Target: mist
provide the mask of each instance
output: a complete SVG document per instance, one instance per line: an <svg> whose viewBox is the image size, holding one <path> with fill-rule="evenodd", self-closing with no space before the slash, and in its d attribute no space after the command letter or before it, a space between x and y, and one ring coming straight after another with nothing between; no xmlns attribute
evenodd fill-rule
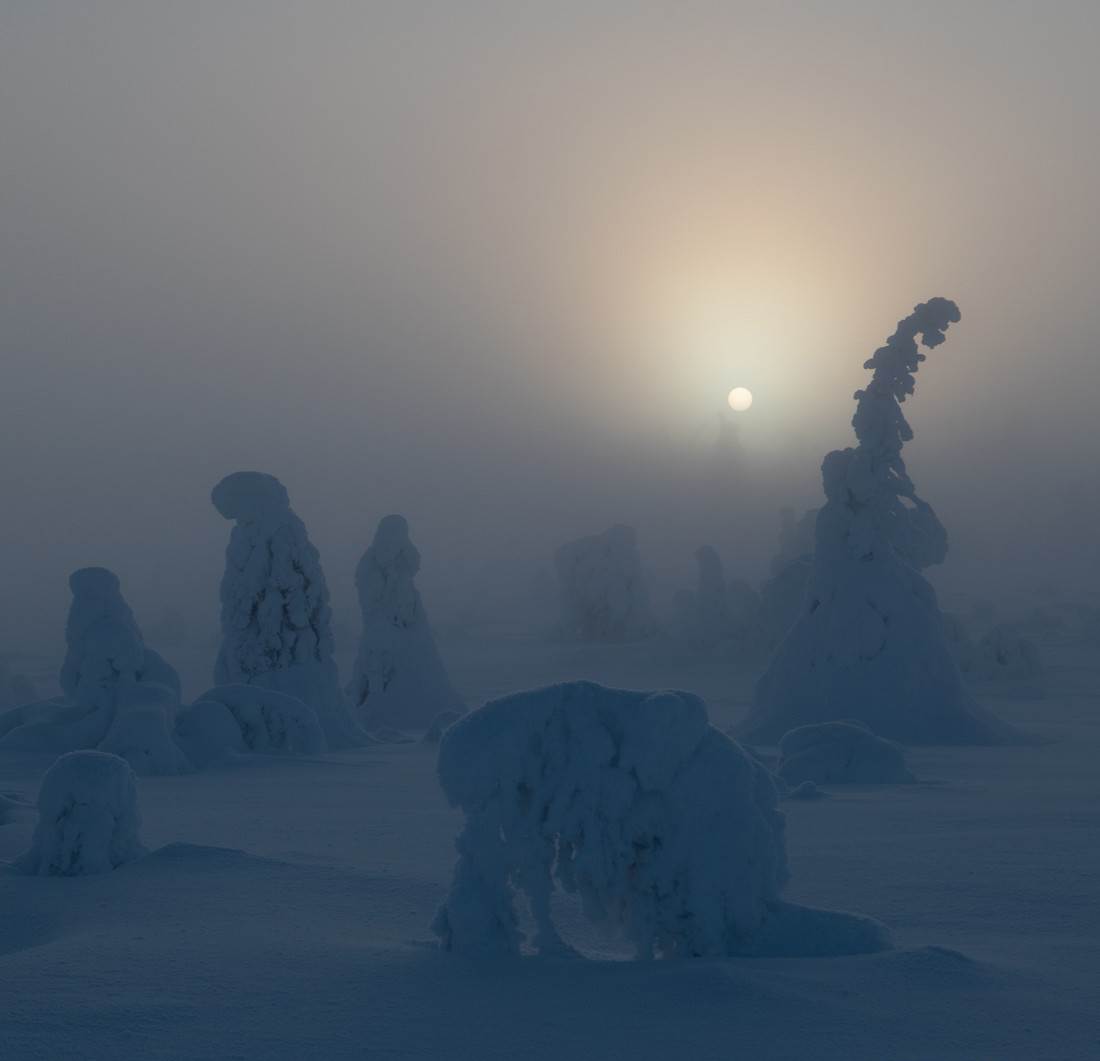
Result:
<svg viewBox="0 0 1100 1061"><path fill-rule="evenodd" d="M277 474L320 549L337 608L352 623L352 571L380 516L407 515L425 557L422 584L439 622L470 622L477 601L516 610L562 540L631 522L662 599L690 577L694 548L715 544L731 572L759 580L775 547L779 508L820 505L820 458L851 441L852 393L867 381L863 362L918 300L943 293L963 309L949 346L928 359L906 411L917 437L905 452L912 476L948 527L952 551L933 577L942 593L1098 587L1098 491L1089 444L1100 393L1098 275L1096 5L975 4L914 13L877 4L835 4L791 19L785 5L594 5L244 4L6 3L0 10L1 491L0 582L21 607L3 611L6 644L55 644L68 598L67 572L96 563L117 570L138 613L153 621L167 602L212 631L227 528L208 500L212 485L238 468ZM751 387L755 406L737 418L738 458L719 468L714 450L728 389Z"/></svg>

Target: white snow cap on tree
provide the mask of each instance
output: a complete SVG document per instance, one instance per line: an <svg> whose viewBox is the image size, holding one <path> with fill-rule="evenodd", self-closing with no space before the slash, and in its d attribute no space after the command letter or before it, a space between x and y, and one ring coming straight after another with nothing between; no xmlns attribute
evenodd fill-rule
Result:
<svg viewBox="0 0 1100 1061"><path fill-rule="evenodd" d="M362 632L352 681L347 691L367 730L389 727L425 728L442 712L464 712L464 705L452 686L442 662L414 579L420 567L420 554L410 539L408 522L401 515L388 515L379 522L373 541L357 565L356 582L362 618Z"/></svg>
<svg viewBox="0 0 1100 1061"><path fill-rule="evenodd" d="M351 718L336 670L329 595L318 553L298 516L291 510L286 489L273 475L247 471L231 474L219 482L212 491L213 506L227 519L236 521L226 553L226 567L221 584L221 646L215 668L215 681L219 686L238 683L262 685L301 699L316 712L330 747L345 747L365 742L365 736Z"/></svg>
<svg viewBox="0 0 1100 1061"><path fill-rule="evenodd" d="M74 876L107 872L146 853L139 836L140 823L134 774L127 762L115 755L86 750L71 752L60 757L44 775L38 799L39 821L34 833L31 848L16 864L16 868L33 876Z"/></svg>
<svg viewBox="0 0 1100 1061"><path fill-rule="evenodd" d="M522 941L514 904L519 891L528 897L537 932L532 942L540 954L568 949L551 918L551 894L555 888L579 895L589 916L622 929L640 958L792 951L800 945L787 932L794 915L806 931L802 946L818 952L825 923L829 949L852 952L886 946L881 927L857 918L796 910L778 901L787 873L783 819L770 776L736 744L709 724L705 704L691 693L622 691L578 681L522 693L488 703L444 731L439 758L439 780L450 802L463 810L466 824L456 843L459 855L450 892L433 926L447 950L519 953Z"/></svg>
<svg viewBox="0 0 1100 1061"><path fill-rule="evenodd" d="M2 747L62 752L83 748L118 752L140 773L169 774L187 771L190 765L170 736L180 689L178 673L157 653L146 646L132 612L122 596L118 577L105 568L83 568L73 573L69 581L73 596L66 626L67 653L59 675L64 697L26 705L0 714L0 743Z"/></svg>
<svg viewBox="0 0 1100 1061"><path fill-rule="evenodd" d="M822 467L826 503L816 518L813 574L800 615L757 685L755 704L743 731L752 740L774 740L795 726L856 717L883 736L915 743L986 743L1016 738L1012 730L978 707L966 691L948 645L936 594L919 569L943 560L947 547L946 533L930 506L917 496L900 453L913 434L899 404L914 391L914 375L925 355L918 351L918 337L929 348L940 344L949 325L961 319L957 306L947 299L935 298L918 306L865 365L874 374L866 389L856 392L857 408L852 422L859 446L827 454Z"/></svg>
<svg viewBox="0 0 1100 1061"><path fill-rule="evenodd" d="M650 610L649 598L634 529L625 525L616 525L601 534L582 538L561 546L554 557L558 576L562 631L566 636L588 641L627 641L645 638L654 632L655 626Z"/></svg>

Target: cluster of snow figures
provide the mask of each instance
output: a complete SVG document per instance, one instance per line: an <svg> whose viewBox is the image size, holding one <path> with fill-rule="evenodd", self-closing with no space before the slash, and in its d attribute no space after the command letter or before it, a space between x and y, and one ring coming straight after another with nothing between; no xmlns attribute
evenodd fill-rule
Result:
<svg viewBox="0 0 1100 1061"><path fill-rule="evenodd" d="M935 298L918 306L865 365L874 374L866 389L856 392L857 408L852 422L859 446L827 454L821 467L826 501L816 517L812 575L799 616L758 683L753 709L742 733L752 740L774 740L794 726L856 717L884 736L912 743L988 743L1016 739L1013 730L979 708L966 690L950 649L936 595L920 570L946 557L947 535L930 506L917 496L900 453L913 434L899 404L914 391L914 375L923 359L916 340L931 348L940 344L949 325L960 320L957 306L947 299Z"/></svg>
<svg viewBox="0 0 1100 1061"><path fill-rule="evenodd" d="M216 683L258 685L298 698L315 710L330 747L339 748L366 743L368 738L353 719L340 684L335 659L329 594L317 551L310 540L303 523L291 509L286 489L275 477L257 472L236 472L219 481L212 493L213 504L224 518L235 521L226 553L226 566L221 585L221 619L222 641L215 669Z"/></svg>
<svg viewBox="0 0 1100 1061"><path fill-rule="evenodd" d="M188 760L173 740L170 731L180 693L179 675L157 652L146 646L130 608L122 597L118 577L104 568L85 568L74 572L69 581L73 596L66 627L67 652L60 674L63 697L21 705L0 714L0 748L58 752L96 748L123 756L138 772L154 774L180 773L188 769Z"/></svg>
<svg viewBox="0 0 1100 1061"><path fill-rule="evenodd" d="M437 716L463 713L465 707L451 684L440 656L414 579L420 567L420 554L410 539L407 521L398 514L381 519L372 543L363 556L355 573L362 618L362 633L348 694L364 726L371 731L386 727L429 727Z"/></svg>
<svg viewBox="0 0 1100 1061"><path fill-rule="evenodd" d="M564 637L593 642L623 642L643 639L653 634L656 628L650 609L649 596L634 529L625 525L616 525L601 534L579 539L561 546L555 554L555 565L558 577L561 614L561 631Z"/></svg>
<svg viewBox="0 0 1100 1061"><path fill-rule="evenodd" d="M787 875L784 823L770 774L710 723L704 702L688 693L620 691L580 681L525 692L488 703L451 726L443 735L438 764L440 782L449 800L464 811L465 825L455 844L459 855L450 892L433 925L446 950L519 953L526 943L542 954L569 950L553 923L550 900L555 889L579 895L588 916L623 931L639 958L774 953L858 953L890 946L882 926L861 917L794 907L779 900ZM524 940L515 908L519 892L528 899L536 930L531 940Z"/></svg>
<svg viewBox="0 0 1100 1061"><path fill-rule="evenodd" d="M61 756L46 773L42 781L38 801L39 820L33 835L31 849L15 863L16 870L38 876L75 876L107 872L142 856L146 851L139 838L140 823L134 774L127 762L118 756L97 751L74 751Z"/></svg>
<svg viewBox="0 0 1100 1061"><path fill-rule="evenodd" d="M712 546L704 546L696 551L697 579L695 590L681 590L676 597L680 631L688 641L706 650L719 649L735 658L751 658L764 648L761 598L746 580L726 577L721 557Z"/></svg>

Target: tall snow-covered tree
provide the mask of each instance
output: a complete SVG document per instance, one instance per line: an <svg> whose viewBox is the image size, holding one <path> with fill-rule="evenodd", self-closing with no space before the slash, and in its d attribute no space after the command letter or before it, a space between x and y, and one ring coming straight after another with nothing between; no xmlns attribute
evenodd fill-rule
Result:
<svg viewBox="0 0 1100 1061"><path fill-rule="evenodd" d="M1013 731L977 706L966 690L948 644L936 594L920 570L945 559L947 534L932 508L918 496L902 457L903 445L914 437L900 405L914 392L916 372L924 358L917 341L932 349L944 341L946 329L961 318L955 302L935 297L917 307L864 365L873 375L866 388L857 392L853 424L858 446L828 453L821 468L826 502L816 517L812 577L798 618L758 683L754 706L743 732L753 740L775 740L794 726L847 718L859 719L884 736L915 743L986 743L1013 738Z"/></svg>

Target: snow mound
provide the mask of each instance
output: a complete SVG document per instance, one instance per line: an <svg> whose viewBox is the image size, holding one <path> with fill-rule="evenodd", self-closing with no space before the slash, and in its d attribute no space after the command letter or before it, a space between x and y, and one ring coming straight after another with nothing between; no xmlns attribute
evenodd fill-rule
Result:
<svg viewBox="0 0 1100 1061"><path fill-rule="evenodd" d="M315 712L300 699L264 686L239 684L227 684L210 689L198 697L187 718L189 732L202 734L211 742L206 746L209 757L224 756L241 748L255 752L281 752L312 754L325 750L325 736ZM238 727L234 737L223 717L214 710L214 704L221 705L229 712Z"/></svg>
<svg viewBox="0 0 1100 1061"><path fill-rule="evenodd" d="M437 770L448 801L464 810L465 825L456 842L459 857L449 895L432 925L446 950L518 953L523 945L515 907L518 892L528 899L537 930L530 944L541 953L568 950L551 918L551 895L555 888L581 896L587 916L619 928L633 945L639 958L758 953L758 938L784 905L778 899L787 878L785 823L770 776L736 744L709 724L704 702L690 693L621 691L577 681L494 700L454 724L443 734ZM860 933L875 937L874 950L887 945L881 928L857 918ZM798 948L781 928L774 928L784 947ZM849 936L840 950L862 947Z"/></svg>
<svg viewBox="0 0 1100 1061"><path fill-rule="evenodd" d="M622 642L642 639L654 633L655 624L651 615L649 597L634 528L617 524L602 534L582 538L561 546L555 554L555 567L558 575L561 630L564 636L584 641Z"/></svg>
<svg viewBox="0 0 1100 1061"><path fill-rule="evenodd" d="M38 799L39 821L34 833L31 848L16 864L16 868L28 874L43 876L75 876L107 872L142 856L146 852L139 838L140 822L134 773L128 763L120 757L97 751L74 751L60 757L44 775Z"/></svg>
<svg viewBox="0 0 1100 1061"><path fill-rule="evenodd" d="M145 645L140 629L121 592L118 576L104 568L83 568L73 573L69 581L73 596L66 624L67 652L59 675L63 697L23 705L0 714L0 748L62 753L79 749L102 749L123 755L139 773L180 773L190 768L185 756L172 741L171 732L181 684L177 672L159 654Z"/></svg>
<svg viewBox="0 0 1100 1061"><path fill-rule="evenodd" d="M866 389L856 392L857 408L852 422L859 446L827 454L821 467L826 504L817 512L811 580L796 620L757 684L753 708L741 732L749 740L774 740L794 727L856 716L883 736L918 744L980 744L1022 740L1021 735L979 707L965 687L950 649L936 595L920 570L945 559L947 534L932 508L917 495L900 452L913 433L899 404L915 390L915 374L925 355L918 350L918 337L930 348L940 344L949 325L960 320L956 304L941 297L919 305L865 365L874 374Z"/></svg>
<svg viewBox="0 0 1100 1061"><path fill-rule="evenodd" d="M796 788L806 782L820 784L879 784L912 783L916 780L906 767L903 751L899 745L879 737L858 721L837 721L796 728L784 735L779 746L780 757L775 771L787 784Z"/></svg>
<svg viewBox="0 0 1100 1061"><path fill-rule="evenodd" d="M192 762L198 767L204 767L212 763L230 760L247 751L241 726L233 712L223 703L211 700L201 699L181 709L176 716L175 738Z"/></svg>
<svg viewBox="0 0 1100 1061"><path fill-rule="evenodd" d="M365 743L367 738L352 719L336 670L329 594L317 551L308 537L304 524L291 509L285 487L272 476L256 472L237 472L220 481L211 492L214 505L226 519L236 520L226 552L226 566L220 588L222 641L215 668L215 682L220 685L239 683L261 685L303 700L315 711L331 747L344 747Z"/></svg>
<svg viewBox="0 0 1100 1061"><path fill-rule="evenodd" d="M380 521L372 543L358 563L356 581L362 618L362 631L353 677L347 691L365 729L370 733L382 728L424 728L442 711L462 712L465 706L451 684L439 653L415 581L422 558L410 539L407 521L400 515L388 515Z"/></svg>

